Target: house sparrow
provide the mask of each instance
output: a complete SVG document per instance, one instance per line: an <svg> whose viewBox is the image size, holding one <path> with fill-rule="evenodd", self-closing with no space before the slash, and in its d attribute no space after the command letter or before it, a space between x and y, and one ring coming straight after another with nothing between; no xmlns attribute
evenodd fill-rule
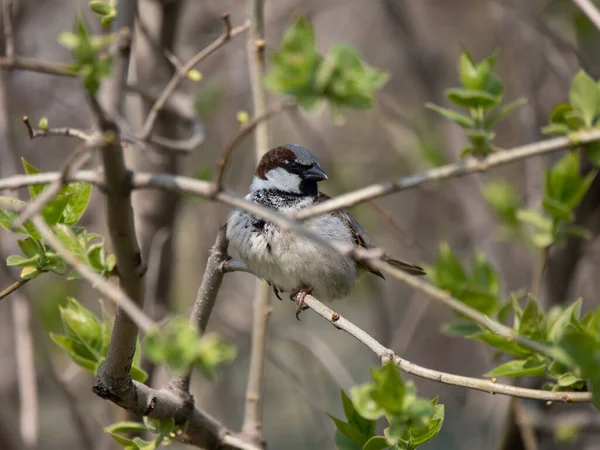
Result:
<svg viewBox="0 0 600 450"><path fill-rule="evenodd" d="M236 210L230 214L227 224L227 236L251 272L268 282L280 300L279 292L291 292L290 298L296 302L296 318L302 310L306 295L311 294L321 299L331 300L345 296L350 292L358 274L366 270L384 279L381 272L362 262L356 262L293 232L280 230L277 226L247 212ZM259 162L246 199L281 212L301 210L330 198L318 190L317 183L328 178L314 155L306 148L296 145L286 145L269 150ZM306 228L326 239L365 248L374 248L363 228L347 211L342 210L307 219L303 224ZM393 259L383 258L387 262L412 275L425 275L424 270L419 266Z"/></svg>

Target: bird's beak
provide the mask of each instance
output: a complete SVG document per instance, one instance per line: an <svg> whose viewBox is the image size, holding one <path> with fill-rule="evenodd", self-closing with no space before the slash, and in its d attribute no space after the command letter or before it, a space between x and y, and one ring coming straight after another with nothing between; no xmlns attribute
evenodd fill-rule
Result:
<svg viewBox="0 0 600 450"><path fill-rule="evenodd" d="M316 181L320 181L327 180L328 178L324 171L319 167L318 166L314 166L304 172L304 174L303 178L306 180Z"/></svg>

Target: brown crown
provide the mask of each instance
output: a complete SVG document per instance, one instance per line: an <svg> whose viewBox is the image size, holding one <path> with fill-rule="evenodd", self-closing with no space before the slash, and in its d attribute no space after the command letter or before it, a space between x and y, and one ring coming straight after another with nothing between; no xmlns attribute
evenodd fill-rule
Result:
<svg viewBox="0 0 600 450"><path fill-rule="evenodd" d="M295 161L296 157L293 151L285 147L277 147L270 150L261 158L256 170L255 175L261 179L266 180L266 174L271 170L278 167L283 167L286 161Z"/></svg>

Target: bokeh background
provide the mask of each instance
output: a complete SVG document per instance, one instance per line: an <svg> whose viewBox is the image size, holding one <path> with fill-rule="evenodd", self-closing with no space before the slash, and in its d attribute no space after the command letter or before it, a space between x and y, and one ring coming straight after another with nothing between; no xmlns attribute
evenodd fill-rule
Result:
<svg viewBox="0 0 600 450"><path fill-rule="evenodd" d="M423 107L429 101L448 106L443 89L457 85L456 62L463 45L478 59L500 49L497 72L505 84L505 99L527 98L530 103L499 125L496 144L505 148L537 140L553 105L566 99L571 78L581 66L597 79L600 75L600 34L570 1L468 0L288 0L266 3L267 52L277 47L284 29L300 13L311 17L321 51L340 41L355 47L369 64L389 71L390 78L372 111L347 111L344 123L334 123L327 108L314 114L284 112L269 122L272 146L296 142L314 151L330 177L321 189L331 196L376 182L422 171L457 159L466 142L459 127L438 118ZM28 284L20 296L7 298L0 305L0 449L20 449L19 420L39 421L38 449L82 449L67 402L77 405L98 449L115 448L101 427L126 417L118 408L96 397L91 390L93 377L73 364L48 338L49 331L61 331L58 308L70 294L95 311L100 311L99 296L84 283L48 274ZM378 245L407 260L433 265L440 242L448 242L468 266L475 250L483 252L499 270L504 294L530 285L536 257L516 245L496 240L497 219L481 194L483 184L500 176L517 186L524 205L539 205L544 167L554 159L550 157L519 162L489 173L431 185L379 199L352 209ZM308 311L296 322L292 302L273 300L264 401L264 435L270 449L333 449L334 426L323 411L342 416L339 390L367 381L370 369L379 363L368 349ZM396 280L363 276L350 297L334 304L335 309L406 359L432 369L477 377L494 367L493 352L483 344L443 335L439 327L455 319L451 312ZM157 192L135 193L136 220L145 260L149 262L148 311L156 317L191 311L211 244L230 209L196 198ZM252 111L244 37L239 37L200 64L201 82L185 81L171 105L179 114L165 114L158 123L159 134L176 138L188 136L191 128L180 115L202 122L204 143L190 155L175 156L129 148L127 157L133 166L145 170L172 171L205 179L210 178L218 155L238 129L237 111ZM78 82L72 79L20 71L0 73L0 175L19 173L21 155L42 170L56 170L78 143L62 137L30 141L20 118L28 114L34 123L46 115L52 126L91 127L91 116ZM247 274L227 275L209 326L238 348L236 360L222 369L216 382L195 376L192 390L199 405L235 430L241 426L248 366L254 278ZM508 398L415 379L420 396L437 396L446 406L446 419L440 435L422 448L430 450L502 449L502 437L513 432L507 422ZM246 20L245 0L212 1L142 0L139 17L154 39L185 61L222 33L221 14L230 10L234 26ZM67 63L70 54L56 42L61 31L71 30L76 14L81 13L98 33L97 20L89 14L86 0L23 0L15 2L14 19L17 52L22 56ZM583 296L585 311L598 305L600 247L593 240L553 253L543 282L542 299L546 307ZM586 417L592 408L524 403L527 417L540 425L540 449L600 449L600 436L587 428L572 443L558 443L546 424L570 410ZM160 91L170 76L168 67L138 28L131 82L151 98ZM246 193L255 165L251 138L238 147L227 175L227 185L242 195ZM595 182L580 213L595 237L599 231L600 188ZM96 191L83 223L92 230L106 235L101 193ZM146 114L149 104L134 93L128 96L128 115L135 129ZM30 348L36 371L31 381L18 374ZM12 234L2 231L2 257L15 252L16 242ZM153 370L152 383L160 387L170 375L161 369ZM18 273L2 268L0 288L9 284ZM517 441L503 448L521 449Z"/></svg>

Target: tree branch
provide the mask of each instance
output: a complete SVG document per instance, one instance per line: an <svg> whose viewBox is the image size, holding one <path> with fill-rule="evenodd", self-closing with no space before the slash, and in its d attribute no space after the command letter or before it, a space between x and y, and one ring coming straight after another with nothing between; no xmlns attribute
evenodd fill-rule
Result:
<svg viewBox="0 0 600 450"><path fill-rule="evenodd" d="M3 20L5 40L5 47L6 59L10 62L14 62L15 54L15 45L13 32L12 19L12 14L13 0L3 0Z"/></svg>
<svg viewBox="0 0 600 450"><path fill-rule="evenodd" d="M595 26L600 30L600 12L591 0L572 0L582 11Z"/></svg>
<svg viewBox="0 0 600 450"><path fill-rule="evenodd" d="M262 433L262 399L266 366L267 343L269 319L272 309L270 305L270 286L262 280L257 279L255 286L249 371L247 384L242 432L258 445L263 444ZM255 129L254 141L255 163L258 164L262 156L269 148L269 132L265 118L269 118L266 94L263 84L265 71L264 8L264 0L248 0L248 13L250 24L246 46L249 70L251 91L255 117L263 120L256 120L238 133L241 139ZM227 160L236 143L235 137L223 158L223 163L216 175L218 180L216 186L220 190L220 184ZM273 114L280 110L276 108Z"/></svg>
<svg viewBox="0 0 600 450"><path fill-rule="evenodd" d="M600 141L600 130L575 133L569 136L553 138L497 152L481 160L473 158L432 169L423 173L409 176L386 182L374 184L342 195L309 208L304 209L296 214L295 218L302 220L358 204L369 200L420 186L428 183L460 177L478 172L482 172L520 160L531 157L566 149L573 146Z"/></svg>
<svg viewBox="0 0 600 450"><path fill-rule="evenodd" d="M523 388L496 383L492 381L456 375L425 368L397 356L392 350L385 347L367 333L340 315L324 305L315 298L309 295L305 300L306 305L337 328L346 332L373 351L382 363L393 360L403 372L442 383L491 393L538 400L549 401L576 402L591 402L591 393L585 392L555 392Z"/></svg>
<svg viewBox="0 0 600 450"><path fill-rule="evenodd" d="M59 128L39 129L34 129L31 124L29 120L28 116L23 116L23 121L27 129L29 137L32 140L42 137L54 136L58 136L75 137L80 139L84 141L88 141L90 139L90 135L81 130L73 128L63 127Z"/></svg>
<svg viewBox="0 0 600 450"><path fill-rule="evenodd" d="M243 140L263 123L273 116L286 109L297 107L297 102L293 99L287 99L273 104L264 111L253 118L247 123L242 128L229 142L218 159L216 165L214 181L217 191L222 190L226 167L233 152L240 144Z"/></svg>
<svg viewBox="0 0 600 450"><path fill-rule="evenodd" d="M229 14L224 14L223 19L225 26L225 31L220 37L207 47L195 55L176 72L162 92L158 99L154 104L146 119L139 138L144 141L148 139L151 135L158 115L181 82L186 78L188 72L194 68L197 64L220 48L233 38L244 32L249 28L247 24L232 29Z"/></svg>
<svg viewBox="0 0 600 450"><path fill-rule="evenodd" d="M31 279L23 279L13 282L11 285L4 289L0 291L0 300L2 300L18 289L20 288L27 283Z"/></svg>
<svg viewBox="0 0 600 450"><path fill-rule="evenodd" d="M193 327L198 330L200 335L204 334L219 292L225 271L224 270L224 264L227 260L227 249L228 243L226 235L226 227L222 226L219 230L216 240L211 249L204 274L190 318L190 322ZM173 377L170 384L174 387L184 392L189 392L189 388L192 369L191 366L183 375Z"/></svg>

